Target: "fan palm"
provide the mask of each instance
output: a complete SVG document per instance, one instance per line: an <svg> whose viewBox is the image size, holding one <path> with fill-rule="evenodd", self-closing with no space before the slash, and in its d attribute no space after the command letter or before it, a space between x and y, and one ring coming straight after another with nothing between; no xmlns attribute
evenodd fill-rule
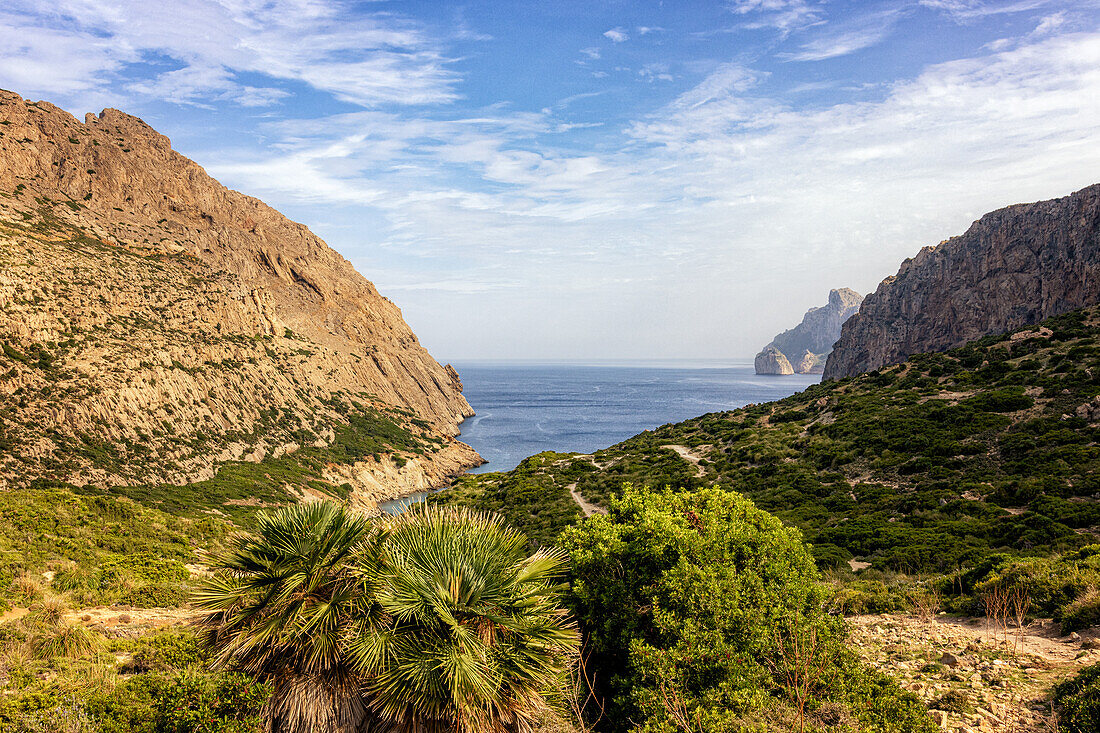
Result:
<svg viewBox="0 0 1100 733"><path fill-rule="evenodd" d="M558 601L566 556L557 550L542 550L529 555L526 537L489 515L423 505L386 522L376 565L361 572L378 578L374 590L379 608L387 615L386 623L365 625L348 650L364 680L369 704L388 729L401 733L526 733L546 708L548 699L560 686L577 648L577 633Z"/></svg>
<svg viewBox="0 0 1100 733"><path fill-rule="evenodd" d="M262 713L267 730L283 733L351 733L365 729L366 712L359 679L344 660L348 638L363 636L378 616L369 576L352 572L352 557L357 556L355 567L369 567L379 539L368 520L330 501L289 506L270 514L258 514L256 534L243 536L215 564L216 575L195 595L196 604L209 613L200 622L214 656L214 666L242 670L272 684L273 692Z"/></svg>

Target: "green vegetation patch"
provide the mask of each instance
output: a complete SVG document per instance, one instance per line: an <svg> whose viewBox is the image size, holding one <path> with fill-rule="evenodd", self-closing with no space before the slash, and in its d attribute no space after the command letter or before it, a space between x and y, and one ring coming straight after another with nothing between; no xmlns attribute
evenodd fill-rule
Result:
<svg viewBox="0 0 1100 733"><path fill-rule="evenodd" d="M933 731L937 729L919 700L885 677L866 668L846 644L847 634L840 619L825 612L826 594L809 550L797 530L787 527L738 494L712 489L688 493L638 491L627 487L621 499L613 499L608 516L598 516L564 533L563 543L573 559L571 598L578 619L587 635L597 698L607 700L605 730L615 732L697 730L715 733L765 729L800 730L820 712L853 722L853 728L863 731Z"/></svg>
<svg viewBox="0 0 1100 733"><path fill-rule="evenodd" d="M914 355L907 362L844 380L816 385L781 401L711 414L645 432L593 455L585 471L566 459L527 465L504 474L485 474L436 498L508 512L509 493L501 489L520 481L551 507L565 504L569 484L587 500L606 505L625 483L692 491L715 485L737 491L806 534L820 567L841 567L855 557L885 571L950 573L974 567L998 553L1019 556L1072 552L1100 538L1100 309L1093 308L1050 319L1043 324L1053 334L1043 337L1038 326L982 339L945 353ZM562 511L537 530L541 542L577 519ZM668 447L677 445L699 457L698 467ZM539 497L524 496L526 505L539 505Z"/></svg>
<svg viewBox="0 0 1100 733"><path fill-rule="evenodd" d="M196 547L214 547L230 532L227 523L209 516L199 519L175 517L121 497L103 496L83 496L63 488L31 488L0 491L0 606L26 605L40 597L45 586L42 573L52 569L60 591L74 591L77 599L88 604L119 602L124 596L150 587L175 589L173 597L181 598L188 574L182 565L196 561ZM161 603L135 605L176 605Z"/></svg>
<svg viewBox="0 0 1100 733"><path fill-rule="evenodd" d="M479 511L494 511L501 514L508 523L524 532L535 544L544 545L552 543L563 527L574 523L581 518L581 511L569 493L569 485L586 472L595 470L591 463L583 460L574 460L571 455L546 452L525 459L515 470L506 473L482 474L469 474L458 477L452 489L428 496L429 503L467 507Z"/></svg>

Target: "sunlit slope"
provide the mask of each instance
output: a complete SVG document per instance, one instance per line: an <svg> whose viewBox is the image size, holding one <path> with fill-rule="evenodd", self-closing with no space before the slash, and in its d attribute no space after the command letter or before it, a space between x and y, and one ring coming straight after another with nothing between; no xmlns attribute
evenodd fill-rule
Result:
<svg viewBox="0 0 1100 733"><path fill-rule="evenodd" d="M649 431L592 455L541 454L508 473L464 477L438 499L499 510L542 543L582 516L569 490L598 505L627 482L691 489L716 484L745 493L762 508L803 529L823 565L855 557L900 570L949 570L999 549L1020 552L1066 549L1096 541L1100 510L1100 308L1075 311L1010 334L987 337L949 352L913 356L905 363L844 380L817 385L784 400L701 417Z"/></svg>

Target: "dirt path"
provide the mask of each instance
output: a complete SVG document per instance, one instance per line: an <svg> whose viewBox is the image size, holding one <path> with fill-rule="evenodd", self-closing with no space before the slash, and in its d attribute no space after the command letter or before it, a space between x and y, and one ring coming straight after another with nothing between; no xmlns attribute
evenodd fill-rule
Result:
<svg viewBox="0 0 1100 733"><path fill-rule="evenodd" d="M585 517L589 517L595 514L606 514L607 510L584 499L576 490L577 483L575 482L567 486L567 487L573 499L581 509Z"/></svg>
<svg viewBox="0 0 1100 733"><path fill-rule="evenodd" d="M12 609L1 614L0 615L0 623L16 621L27 615L29 612L29 608L13 607Z"/></svg>
<svg viewBox="0 0 1100 733"><path fill-rule="evenodd" d="M681 445L663 445L661 448L670 449L677 453L680 457L688 461L696 467L697 477L704 477L706 473L705 468L699 465L703 457L695 453L690 449Z"/></svg>
<svg viewBox="0 0 1100 733"><path fill-rule="evenodd" d="M185 625L198 619L202 614L194 609L184 608L135 608L127 606L99 606L69 611L62 615L63 621L75 625L84 625L112 635L129 636L167 627Z"/></svg>
<svg viewBox="0 0 1100 733"><path fill-rule="evenodd" d="M1001 630L990 627L986 620L940 616L930 622L903 615L854 616L848 619L854 645L867 663L896 679L902 687L918 695L929 707L933 717L944 731L1001 731L1012 733L1043 730L1050 711L1045 702L1051 685L1087 665L1100 661L1100 630L1062 638L1056 625L1049 621L1034 623L1024 628L1015 646L1015 629L1009 629L1008 641Z"/></svg>

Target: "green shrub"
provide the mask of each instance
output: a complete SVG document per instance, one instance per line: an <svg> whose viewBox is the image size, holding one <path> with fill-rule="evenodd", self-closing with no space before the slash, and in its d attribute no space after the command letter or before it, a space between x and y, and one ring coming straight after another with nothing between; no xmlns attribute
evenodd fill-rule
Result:
<svg viewBox="0 0 1100 733"><path fill-rule="evenodd" d="M1080 671L1078 675L1055 686L1053 693L1053 701L1059 712L1059 730L1063 733L1096 733L1100 728L1100 664L1095 664Z"/></svg>
<svg viewBox="0 0 1100 733"><path fill-rule="evenodd" d="M194 633L189 631L171 630L144 637L121 644L119 650L130 652L131 660L124 671L131 673L158 672L177 672L192 669L202 669L206 663L208 658Z"/></svg>
<svg viewBox="0 0 1100 733"><path fill-rule="evenodd" d="M868 671L845 646L845 636L840 620L823 612L826 597L809 550L797 530L789 529L738 494L709 488L695 493L652 492L625 487L622 499L612 500L608 516L593 516L584 525L566 530L562 539L573 560L572 601L577 617L588 637L599 696L607 701L607 730L661 733L674 730L669 701L673 699L707 733L741 730L753 718L796 702L779 669L793 654L792 643L812 648L825 669L811 684L814 694L807 713L826 701L845 706L864 731L932 731L934 726L919 702L881 676Z"/></svg>
<svg viewBox="0 0 1100 733"><path fill-rule="evenodd" d="M164 583L145 585L125 591L118 597L121 603L142 608L167 607L176 607L184 604L189 596L187 590L179 584L171 584Z"/></svg>
<svg viewBox="0 0 1100 733"><path fill-rule="evenodd" d="M1093 626L1100 625L1100 591L1095 587L1090 587L1087 591L1066 606L1061 613L1061 625L1063 633L1068 633Z"/></svg>
<svg viewBox="0 0 1100 733"><path fill-rule="evenodd" d="M260 711L269 694L269 689L242 674L228 673L215 675L186 673L173 678L159 693L157 700L157 733L260 733Z"/></svg>
<svg viewBox="0 0 1100 733"><path fill-rule="evenodd" d="M857 578L853 580L836 584L829 606L846 615L893 613L908 609L909 604L904 588L898 584L888 584L881 579L867 578Z"/></svg>

